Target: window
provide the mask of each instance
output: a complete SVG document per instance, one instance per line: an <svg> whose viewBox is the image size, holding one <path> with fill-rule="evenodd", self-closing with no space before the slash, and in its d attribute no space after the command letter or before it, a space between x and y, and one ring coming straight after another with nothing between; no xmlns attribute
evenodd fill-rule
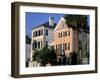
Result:
<svg viewBox="0 0 100 80"><path fill-rule="evenodd" d="M66 43L64 44L65 48L63 49L67 50L70 50L70 43Z"/></svg>
<svg viewBox="0 0 100 80"><path fill-rule="evenodd" d="M37 42L35 42L34 44L35 46L35 50L37 47Z"/></svg>
<svg viewBox="0 0 100 80"><path fill-rule="evenodd" d="M58 37L60 38L60 33L58 33Z"/></svg>
<svg viewBox="0 0 100 80"><path fill-rule="evenodd" d="M62 33L60 33L61 38L62 37Z"/></svg>
<svg viewBox="0 0 100 80"><path fill-rule="evenodd" d="M59 37L63 37L64 33L65 32L60 32L62 33L58 33L58 37L61 38Z"/></svg>
<svg viewBox="0 0 100 80"><path fill-rule="evenodd" d="M65 36L65 32L63 32L63 38Z"/></svg>
<svg viewBox="0 0 100 80"><path fill-rule="evenodd" d="M43 35L43 30L41 30L33 32L33 37L35 37Z"/></svg>
<svg viewBox="0 0 100 80"><path fill-rule="evenodd" d="M40 42L38 42L38 48L40 48Z"/></svg>
<svg viewBox="0 0 100 80"><path fill-rule="evenodd" d="M37 31L37 36L39 36L39 31Z"/></svg>
<svg viewBox="0 0 100 80"><path fill-rule="evenodd" d="M46 47L48 47L48 41L46 41Z"/></svg>
<svg viewBox="0 0 100 80"><path fill-rule="evenodd" d="M37 37L37 31L35 31L35 37Z"/></svg>
<svg viewBox="0 0 100 80"><path fill-rule="evenodd" d="M67 50L67 43L64 44L64 49Z"/></svg>
<svg viewBox="0 0 100 80"><path fill-rule="evenodd" d="M63 37L68 36L70 36L70 31L67 31L63 32Z"/></svg>
<svg viewBox="0 0 100 80"><path fill-rule="evenodd" d="M38 36L40 36L40 29L38 32Z"/></svg>
<svg viewBox="0 0 100 80"><path fill-rule="evenodd" d="M48 30L46 30L46 34L48 37Z"/></svg>
<svg viewBox="0 0 100 80"><path fill-rule="evenodd" d="M70 36L70 31L69 32L68 30L67 35Z"/></svg>
<svg viewBox="0 0 100 80"><path fill-rule="evenodd" d="M66 37L67 35L67 31L63 32L63 37Z"/></svg>
<svg viewBox="0 0 100 80"><path fill-rule="evenodd" d="M43 30L40 30L40 35L43 35Z"/></svg>
<svg viewBox="0 0 100 80"><path fill-rule="evenodd" d="M35 37L35 32L33 32L33 37Z"/></svg>
<svg viewBox="0 0 100 80"><path fill-rule="evenodd" d="M67 36L67 30L65 33L65 36Z"/></svg>

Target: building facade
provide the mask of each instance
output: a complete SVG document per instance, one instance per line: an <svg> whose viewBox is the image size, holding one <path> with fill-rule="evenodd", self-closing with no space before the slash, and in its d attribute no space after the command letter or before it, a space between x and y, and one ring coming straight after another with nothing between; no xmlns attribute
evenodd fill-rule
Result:
<svg viewBox="0 0 100 80"><path fill-rule="evenodd" d="M84 61L85 59L85 63L89 63L89 54L90 52L89 47L90 49L89 43L90 37L89 39L90 34L89 36L89 30L87 29L88 30L84 30L80 29L79 32L79 52L80 62L84 64Z"/></svg>
<svg viewBox="0 0 100 80"><path fill-rule="evenodd" d="M72 26L68 26L66 23L66 19L65 21L64 17L61 17L61 18L57 24L57 26L54 22L54 18L52 17L50 17L48 22L45 23L35 27L32 29L32 33L31 48L30 64L30 68L32 66L40 66L40 64L35 61L33 63L32 59L33 60L32 58L34 50L38 49L38 50L44 47L53 47L55 49L57 57L57 62L62 62L64 63L62 64L67 64L67 61L71 54L73 52L77 53L77 63L80 64L84 63L84 61L83 59L82 61L83 57L85 60L84 56L85 53L87 55L88 53L88 57L85 58L88 59L88 61L85 62L86 63L88 63L89 62L89 31L88 30L84 30L81 28L77 28ZM64 60L66 62L63 62Z"/></svg>
<svg viewBox="0 0 100 80"><path fill-rule="evenodd" d="M75 28L74 30L73 27L69 27L66 23L65 19L62 17L61 17L60 21L59 21L54 30L54 47L57 53L58 57L58 62L61 57L62 56L58 56L64 54L65 54L66 57L69 57L71 52L76 52L77 54L78 50L78 32ZM62 53L62 49L64 52L65 53Z"/></svg>
<svg viewBox="0 0 100 80"><path fill-rule="evenodd" d="M52 17L50 17L48 22L45 23L35 27L32 29L32 34L31 47L31 52L30 61L34 60L32 59L33 57L32 58L34 50L38 49L38 50L44 47L50 47L50 43L52 42L54 38L53 33L54 28L56 24L53 22L54 18ZM33 65L33 61L31 66L34 65L38 64L35 62Z"/></svg>

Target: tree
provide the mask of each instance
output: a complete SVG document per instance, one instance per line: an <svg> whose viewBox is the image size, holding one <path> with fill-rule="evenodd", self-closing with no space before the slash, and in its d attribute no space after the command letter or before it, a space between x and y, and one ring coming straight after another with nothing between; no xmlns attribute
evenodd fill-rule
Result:
<svg viewBox="0 0 100 80"><path fill-rule="evenodd" d="M33 53L33 61L37 61L36 60L38 61L38 56L40 52L41 51L35 50Z"/></svg>
<svg viewBox="0 0 100 80"><path fill-rule="evenodd" d="M74 32L74 34L78 35L77 36L78 41L79 39L79 30L80 28L84 30L87 30L88 28L87 16L85 15L65 15L64 17L66 21L66 23L68 26L73 28ZM78 46L79 42L79 41L75 42L74 43L75 46L77 44ZM80 56L79 55L78 53L77 56L78 60ZM75 51L75 47L74 45L74 49ZM75 35L74 38L75 40ZM79 49L78 52L79 54ZM79 61L78 63L80 63Z"/></svg>
<svg viewBox="0 0 100 80"><path fill-rule="evenodd" d="M48 48L44 47L44 48L40 50L40 53L38 57L39 57L40 63L46 64L48 62L49 52L50 52Z"/></svg>
<svg viewBox="0 0 100 80"><path fill-rule="evenodd" d="M39 62L44 65L48 64L46 63L56 64L56 54L54 49L52 48L50 49L45 47L39 50L35 50L33 53L33 61L35 61Z"/></svg>
<svg viewBox="0 0 100 80"><path fill-rule="evenodd" d="M55 48L51 48L49 53L48 58L49 60L47 61L53 64L56 64L57 58L56 53L54 49Z"/></svg>
<svg viewBox="0 0 100 80"><path fill-rule="evenodd" d="M77 53L73 52L71 52L70 55L70 64L72 65L76 65L77 63Z"/></svg>
<svg viewBox="0 0 100 80"><path fill-rule="evenodd" d="M64 17L66 21L66 24L67 22L68 26L71 26L77 28L87 29L88 25L87 22L88 24L87 20L87 16L85 15L65 15Z"/></svg>
<svg viewBox="0 0 100 80"><path fill-rule="evenodd" d="M26 37L26 44L31 44L31 39L27 34Z"/></svg>

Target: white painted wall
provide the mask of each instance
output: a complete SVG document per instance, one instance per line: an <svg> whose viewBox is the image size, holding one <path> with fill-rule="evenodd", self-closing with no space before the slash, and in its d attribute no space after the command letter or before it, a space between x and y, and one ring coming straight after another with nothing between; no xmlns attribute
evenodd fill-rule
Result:
<svg viewBox="0 0 100 80"><path fill-rule="evenodd" d="M11 69L11 2L14 1L27 1L31 2L31 1L35 2L48 3L63 4L67 4L80 5L98 6L98 22L100 22L100 0L62 0L64 1L60 0L1 0L0 5L0 11L1 9L0 14L0 38L1 36L0 43L0 64L1 62L0 67L0 80L16 80L15 78L10 77L11 71L10 73ZM21 78L17 79L18 80L81 80L79 79L84 80L100 80L100 58L100 54L98 54L98 68L99 72L98 70L99 73L97 74L86 74L76 75L72 75L56 76L46 77L30 78L23 78L19 79ZM98 47L100 48L100 35L98 38L98 45L99 43ZM100 27L98 27L98 34L100 34ZM100 53L100 49L99 48L98 53ZM100 26L100 23L98 23L98 26Z"/></svg>
<svg viewBox="0 0 100 80"><path fill-rule="evenodd" d="M31 50L30 61L31 61L32 61L33 51L33 42L34 40L39 41L43 41L44 36L42 35L37 37L33 37L33 32L40 30L43 30L44 32L44 27L43 26L33 29L32 30L31 34L32 32L31 40L32 38L31 43ZM31 62L30 63L33 64Z"/></svg>
<svg viewBox="0 0 100 80"><path fill-rule="evenodd" d="M45 41L48 41L48 45L52 42L54 38L53 33L54 29L49 28L45 27L45 31L47 28L48 32L48 36L45 36Z"/></svg>

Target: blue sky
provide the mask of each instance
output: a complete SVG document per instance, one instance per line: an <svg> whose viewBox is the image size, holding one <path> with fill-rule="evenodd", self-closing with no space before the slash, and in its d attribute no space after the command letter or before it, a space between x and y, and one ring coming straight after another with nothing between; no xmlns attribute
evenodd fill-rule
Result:
<svg viewBox="0 0 100 80"><path fill-rule="evenodd" d="M57 23L58 23L58 22L63 15L64 17L64 14L60 14L46 13L36 13L30 12L26 12L25 17L26 15L26 34L31 37L31 32L33 27L37 26L46 22L49 20L49 17L54 17L54 22ZM88 18L88 24L89 22L89 16Z"/></svg>
<svg viewBox="0 0 100 80"><path fill-rule="evenodd" d="M54 22L57 23L59 21L62 16L64 16L64 14L59 14L45 13L36 13L30 12L26 12L26 34L30 36L31 38L31 31L33 27L37 26L46 22L49 20L49 17L54 17Z"/></svg>

